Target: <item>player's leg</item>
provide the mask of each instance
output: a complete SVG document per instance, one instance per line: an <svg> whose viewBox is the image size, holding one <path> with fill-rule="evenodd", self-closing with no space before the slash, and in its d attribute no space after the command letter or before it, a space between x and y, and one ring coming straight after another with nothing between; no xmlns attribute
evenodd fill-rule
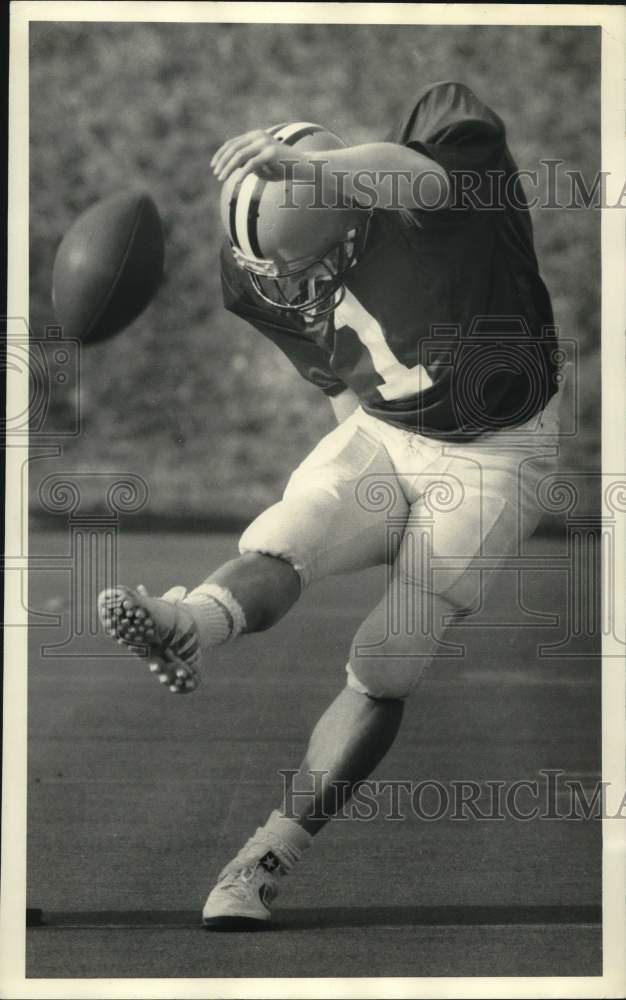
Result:
<svg viewBox="0 0 626 1000"><path fill-rule="evenodd" d="M517 441L507 454L500 442L484 452L461 447L456 455L442 451L425 472L410 475L416 497L393 568L389 591L359 629L352 645L348 670L348 690L339 696L317 724L304 759L294 776L281 810L274 813L223 872L204 909L205 922L211 927L236 926L242 918L244 922L268 920L270 899L277 893L280 877L290 870L312 841L312 836L349 797L356 783L368 776L392 744L401 719L403 702L438 655L445 655L446 629L455 616L479 601L488 582L493 583L496 567L537 524L539 510L536 494L537 480L548 470L552 460L521 453ZM325 783L314 782L320 772L326 775ZM488 556L487 570L481 561Z"/></svg>
<svg viewBox="0 0 626 1000"><path fill-rule="evenodd" d="M246 632L252 633L268 629L283 617L300 596L302 587L299 574L286 559L257 552L245 552L221 566L207 578L203 586L216 585L230 591L242 610L246 624Z"/></svg>
<svg viewBox="0 0 626 1000"><path fill-rule="evenodd" d="M101 594L99 600L100 616L108 633L141 654L148 648L151 666L163 682L168 682L173 690L182 692L194 689L198 681L197 671L203 654L244 631L253 632L268 628L282 617L297 599L301 589L300 579L296 571L285 560L256 553L249 553L232 560L220 567L198 588L188 595L184 587L174 587L162 597L150 597L142 586L136 590L119 586ZM165 646L174 654L171 659L164 657Z"/></svg>
<svg viewBox="0 0 626 1000"><path fill-rule="evenodd" d="M193 691L198 682L198 667L209 650L244 632L252 632L270 627L291 607L303 587L330 574L358 569L384 561L387 556L384 518L378 510L359 502L358 484L371 468L388 478L394 475L388 455L380 442L360 429L357 414L325 437L291 477L283 499L263 513L249 527L240 540L240 556L221 567L189 594L179 586L160 598L119 586L102 594L98 602L102 621L111 636L147 655L152 668L173 692ZM399 496L395 512L400 519L409 510L403 498Z"/></svg>
<svg viewBox="0 0 626 1000"><path fill-rule="evenodd" d="M286 791L282 807L272 813L264 826L260 827L222 871L203 908L203 920L206 927L215 930L240 929L264 925L271 917L271 904L278 893L281 878L291 870L311 844L313 835L332 817L349 797L355 784L371 773L390 747L398 731L403 713L403 701L395 699L374 699L346 686L325 712L315 727L304 759ZM320 785L318 775L324 776Z"/></svg>
<svg viewBox="0 0 626 1000"><path fill-rule="evenodd" d="M405 554L401 548L389 588L383 598L361 625L354 638L350 653L347 685L316 724L303 760L285 790L281 812L294 820L312 836L348 802L356 785L367 778L383 759L395 739L402 720L404 702L438 654L444 655L447 622L459 609L442 596L420 592L413 580L399 568Z"/></svg>
<svg viewBox="0 0 626 1000"><path fill-rule="evenodd" d="M280 813L296 821L303 830L313 835L349 801L355 786L369 776L383 759L398 734L403 714L404 700L395 698L372 698L347 684L320 718L313 731L304 757L298 769L290 775L284 794Z"/></svg>
<svg viewBox="0 0 626 1000"><path fill-rule="evenodd" d="M348 431L349 444L346 448L346 431L339 428L314 451L293 476L283 502L265 512L244 535L240 544L245 554L221 567L207 579L232 591L244 611L248 632L268 628L282 617L300 595L302 575L308 581L336 572L343 572L383 560L380 543L385 531L380 518L363 518L363 505L347 495L357 482L355 470L361 469L359 487L363 496L384 492L386 524L399 521L409 513L386 454L376 451L376 474L367 474L373 466L369 445L354 442L354 429ZM538 477L551 469L559 401L555 396L542 417L540 433L516 431L507 448L494 434L487 450L479 444L446 449L428 473L417 477L417 491L428 497L413 508L414 527L433 529L437 516L437 559L458 557L457 538L459 528L464 536L464 550L471 554L483 539L497 556L505 557L515 539L531 533L541 512L535 499ZM431 591L454 585L453 598L458 603L467 603L468 593L476 590L476 574L450 572L440 563L437 580L428 585ZM336 516L335 480L341 477L341 512ZM269 544L273 555L264 555L255 547ZM361 553L353 541L363 532ZM508 520L501 516L505 501L508 506ZM301 549L315 554L302 560ZM415 530L411 551L416 551ZM294 529L299 542L291 540Z"/></svg>

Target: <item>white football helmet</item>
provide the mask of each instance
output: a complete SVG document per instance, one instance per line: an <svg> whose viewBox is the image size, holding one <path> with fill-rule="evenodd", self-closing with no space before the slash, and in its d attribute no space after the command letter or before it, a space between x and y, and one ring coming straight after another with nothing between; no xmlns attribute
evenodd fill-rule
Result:
<svg viewBox="0 0 626 1000"><path fill-rule="evenodd" d="M250 173L241 180L237 169L223 184L221 199L221 216L237 264L248 273L255 291L273 307L318 316L331 311L342 300L344 275L356 262L365 243L370 212L351 206L322 206L312 184L293 183L287 171L285 181L268 181ZM276 125L267 130L276 139L301 154L310 154L346 146L340 138L320 125L303 122Z"/></svg>

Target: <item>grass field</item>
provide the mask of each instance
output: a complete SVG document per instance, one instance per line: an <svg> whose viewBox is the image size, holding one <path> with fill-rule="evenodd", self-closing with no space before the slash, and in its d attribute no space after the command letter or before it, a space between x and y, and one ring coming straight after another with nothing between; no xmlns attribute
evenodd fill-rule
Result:
<svg viewBox="0 0 626 1000"><path fill-rule="evenodd" d="M44 924L28 931L28 977L475 976L600 975L601 827L597 820L474 821L451 816L430 823L409 812L405 821L337 822L325 830L280 897L274 929L264 933L210 935L200 926L200 909L218 870L275 805L280 788L278 769L296 765L316 718L342 685L346 651L355 627L379 597L383 570L328 581L314 588L273 631L236 642L220 651L196 694L176 698L161 688L139 663L101 635L88 641L84 656L42 655L42 646L61 642L67 633L68 594L63 575L31 571L29 601L33 613L58 613L60 626L31 629L29 674L28 903L43 910ZM559 769L589 786L600 772L600 671L595 638L589 641L589 657L537 659L537 644L555 640L554 628L509 624L513 574L508 571L478 620L454 630L453 640L469 644L466 656L441 660L411 699L398 741L377 771L378 778L440 781L535 780L543 769ZM216 536L125 534L121 548L120 579L145 583L157 593L172 581L196 580L235 551L235 537ZM563 616L566 586L558 573L527 573L525 605ZM33 536L31 552L50 558L65 551L67 538L60 532ZM549 561L561 553L561 542L537 539L528 551Z"/></svg>

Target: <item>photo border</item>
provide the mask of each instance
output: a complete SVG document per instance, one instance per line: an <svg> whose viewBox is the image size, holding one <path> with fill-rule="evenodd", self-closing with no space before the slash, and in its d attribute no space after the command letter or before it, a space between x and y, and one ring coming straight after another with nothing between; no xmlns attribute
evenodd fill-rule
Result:
<svg viewBox="0 0 626 1000"><path fill-rule="evenodd" d="M615 819L603 819L603 975L590 977L487 977L218 979L25 979L26 817L27 612L22 606L19 574L7 574L5 581L5 619L22 626L5 630L3 791L2 796L2 872L0 914L0 988L2 995L16 997L175 997L343 997L364 996L413 997L619 997L626 989L625 853L626 826ZM607 203L617 203L626 177L624 144L624 78L626 42L626 10L617 6L505 4L170 3L32 2L13 0L10 13L10 75L8 316L29 315L28 27L30 21L129 21L418 24L459 25L592 25L602 28L602 77L601 94L602 170L608 171ZM615 476L626 467L624 405L626 394L623 340L626 318L623 289L626 270L625 213L615 208L602 209L602 473ZM618 811L624 790L626 749L624 711L626 689L622 651L615 636L603 637L602 703L603 723L603 781L608 781L607 813ZM8 441L6 471L6 555L27 533L26 497L10 486L26 455L28 443ZM7 412L20 412L28 403L28 375L8 372ZM615 579L626 580L625 546L617 546ZM613 633L624 634L624 593L615 602L623 616ZM621 514L620 537L624 540L624 518Z"/></svg>

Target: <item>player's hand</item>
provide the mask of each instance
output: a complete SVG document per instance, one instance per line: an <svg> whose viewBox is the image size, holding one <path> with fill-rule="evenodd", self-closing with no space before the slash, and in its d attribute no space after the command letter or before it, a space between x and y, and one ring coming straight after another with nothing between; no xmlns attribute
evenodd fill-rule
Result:
<svg viewBox="0 0 626 1000"><path fill-rule="evenodd" d="M288 161L294 162L296 158L293 153L288 156L284 145L263 130L254 130L231 139L222 145L212 157L211 166L215 175L219 181L225 181L236 168L241 170L241 178L252 172L263 179L273 181L283 180L285 173L284 163Z"/></svg>

